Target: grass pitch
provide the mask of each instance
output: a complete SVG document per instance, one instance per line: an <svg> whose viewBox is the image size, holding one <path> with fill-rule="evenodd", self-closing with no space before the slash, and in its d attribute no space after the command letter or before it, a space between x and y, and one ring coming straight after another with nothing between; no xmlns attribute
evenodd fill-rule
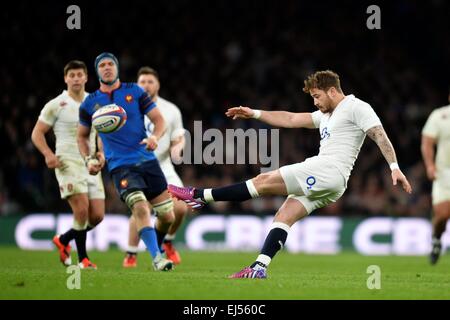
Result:
<svg viewBox="0 0 450 320"><path fill-rule="evenodd" d="M69 275L59 262L57 252L24 251L13 247L0 247L0 299L149 299L172 300L177 299L238 300L242 299L283 300L318 299L450 299L450 256L443 256L436 266L430 266L426 257L368 257L349 252L333 256L279 253L269 269L269 278L264 280L244 279L226 279L228 275L239 270L253 261L258 253L216 252L199 252L181 251L183 263L170 272L156 272L152 270L149 256L145 253L139 253L138 267L134 269L124 269L121 265L124 253L114 250L105 253L97 252L90 252L91 260L99 266L97 271L81 270L81 289L69 290L66 285ZM365 272L370 265L378 265L381 270L381 290L368 290L366 281L370 275ZM72 259L76 261L76 253L72 253Z"/></svg>

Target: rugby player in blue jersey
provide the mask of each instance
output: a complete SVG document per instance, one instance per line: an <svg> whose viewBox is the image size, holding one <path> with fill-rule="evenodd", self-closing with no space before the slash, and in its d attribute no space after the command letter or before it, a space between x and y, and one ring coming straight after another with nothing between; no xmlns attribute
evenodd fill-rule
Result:
<svg viewBox="0 0 450 320"><path fill-rule="evenodd" d="M80 107L79 115L78 138L79 150L87 165L94 160L90 155L88 140L91 129L91 118L94 112L103 106L115 104L124 108L127 114L127 120L124 126L117 131L110 133L99 133L102 143L109 171L120 196L130 209L136 221L140 236L152 257L154 270L165 271L173 269L173 262L163 257L160 250L163 239L174 219L173 202L167 190L167 182L153 151L158 145L158 141L165 131L165 124L164 119L150 96L134 83L121 83L119 79L119 64L117 59L113 54L105 52L99 55L95 60L95 69L100 82L100 88L86 98ZM150 120L154 125L154 130L151 136L147 137L144 124L144 116L148 116ZM155 223L151 218L149 201L158 216Z"/></svg>

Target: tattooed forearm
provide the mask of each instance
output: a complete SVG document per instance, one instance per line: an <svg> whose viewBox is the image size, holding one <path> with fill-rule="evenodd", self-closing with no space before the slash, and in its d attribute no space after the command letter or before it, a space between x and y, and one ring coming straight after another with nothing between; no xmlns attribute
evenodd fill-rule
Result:
<svg viewBox="0 0 450 320"><path fill-rule="evenodd" d="M397 162L395 151L383 127L381 126L375 126L367 131L367 135L377 144L388 164L390 164L394 162Z"/></svg>

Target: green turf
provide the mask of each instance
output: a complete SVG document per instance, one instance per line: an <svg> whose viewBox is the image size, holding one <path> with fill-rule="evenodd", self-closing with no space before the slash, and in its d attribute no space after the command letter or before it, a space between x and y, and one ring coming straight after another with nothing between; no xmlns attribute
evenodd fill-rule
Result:
<svg viewBox="0 0 450 320"><path fill-rule="evenodd" d="M438 265L433 267L428 264L427 257L367 257L348 252L333 256L280 253L270 267L268 280L240 279L227 279L226 276L253 261L257 253L205 252L182 251L183 263L172 272L156 272L151 269L149 256L145 253L140 254L138 268L125 270L121 266L123 254L117 250L105 253L93 252L89 255L99 267L97 271L83 270L81 274L81 290L67 290L66 282L69 275L57 259L56 252L23 251L16 248L0 247L0 299L225 299L399 299L450 299L450 256L443 256ZM366 284L368 276L366 270L369 265L378 265L381 269L381 290L369 290Z"/></svg>

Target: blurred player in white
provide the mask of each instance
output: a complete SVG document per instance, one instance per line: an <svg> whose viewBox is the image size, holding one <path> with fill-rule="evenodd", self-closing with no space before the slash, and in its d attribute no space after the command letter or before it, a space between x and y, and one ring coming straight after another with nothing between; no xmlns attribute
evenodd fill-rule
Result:
<svg viewBox="0 0 450 320"><path fill-rule="evenodd" d="M142 67L138 72L137 84L151 96L157 98L156 103L162 114L165 120L167 129L159 141L155 153L168 183L179 185L183 185L172 163L172 159L179 162L185 144L184 131L181 113L178 107L172 103L164 99L158 95L160 87L159 77L157 71L149 67ZM181 258L174 246L172 242L175 238L176 232L180 226L186 214L190 210L184 201L174 201L174 207L175 219L164 239L162 249L166 252L167 258L171 260L176 264L181 263ZM123 262L124 267L137 267L137 253L139 241L135 219L132 215L129 222L129 236L127 252ZM145 117L145 127L149 137L153 130L153 125L147 117Z"/></svg>
<svg viewBox="0 0 450 320"><path fill-rule="evenodd" d="M90 261L86 251L86 233L93 228L103 220L105 208L104 201L105 196L101 173L94 175L88 174L94 169L101 169L106 161L100 151L85 160L80 155L77 143L77 129L79 118L79 106L88 94L84 91L87 80L87 68L83 61L72 60L64 67L64 79L68 89L63 91L60 95L47 103L43 108L32 132L32 141L45 158L46 165L50 169L54 169L59 185L61 198L67 200L73 212L74 218L73 227L64 234L54 236L53 241L59 251L61 262L66 266L71 264L70 249L69 242L75 238L80 267L84 269L97 269L96 265ZM56 139L56 149L54 153L48 146L45 135L53 128ZM96 150L96 133L93 129L90 138L91 150Z"/></svg>
<svg viewBox="0 0 450 320"><path fill-rule="evenodd" d="M440 256L442 247L441 242L441 235L445 232L447 222L450 217L450 104L436 109L429 116L423 128L422 133L421 151L428 178L433 182L432 187L432 195L433 215L432 224L433 228L432 239L432 250L430 254L430 261L432 265L436 264ZM437 153L434 152L437 145ZM449 103L450 101L450 93L449 95Z"/></svg>
<svg viewBox="0 0 450 320"><path fill-rule="evenodd" d="M352 95L345 95L341 89L339 75L328 70L316 72L305 80L304 92L310 94L319 110L312 113L294 113L282 111L264 111L243 107L230 108L226 113L228 117L245 119L254 118L276 127L320 129L321 138L319 154L300 163L284 166L277 170L261 174L252 179L232 185L219 188L207 189L183 188L169 185L168 190L175 197L186 202L194 208L198 208L210 201L243 201L261 196L276 195L288 196L285 202L276 214L259 256L253 264L230 276L230 278L267 278L266 270L272 259L279 250L283 248L291 226L315 210L338 200L346 189L349 177L366 135L375 141L390 166L393 184L400 182L406 192L411 193L411 186L399 168L394 149L378 117L370 105Z"/></svg>

